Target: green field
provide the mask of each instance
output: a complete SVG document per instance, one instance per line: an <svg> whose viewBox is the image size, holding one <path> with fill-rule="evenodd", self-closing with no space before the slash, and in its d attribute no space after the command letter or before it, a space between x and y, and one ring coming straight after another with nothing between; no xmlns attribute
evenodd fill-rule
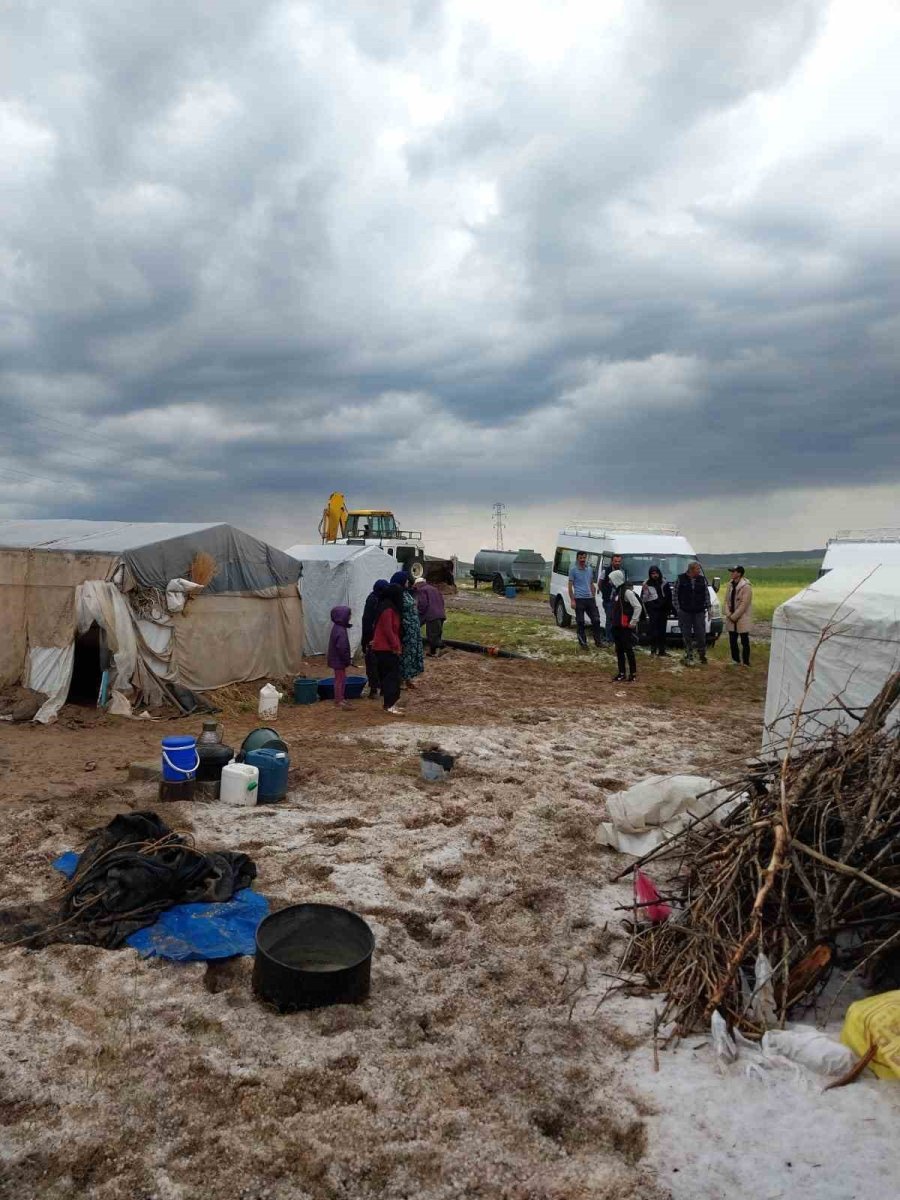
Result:
<svg viewBox="0 0 900 1200"><path fill-rule="evenodd" d="M778 606L814 581L818 574L818 563L807 566L798 565L762 568L755 570L747 569L747 577L753 588L753 616L755 621L771 621L773 613ZM724 601L724 593L730 578L726 572L722 574L722 585L719 595Z"/></svg>

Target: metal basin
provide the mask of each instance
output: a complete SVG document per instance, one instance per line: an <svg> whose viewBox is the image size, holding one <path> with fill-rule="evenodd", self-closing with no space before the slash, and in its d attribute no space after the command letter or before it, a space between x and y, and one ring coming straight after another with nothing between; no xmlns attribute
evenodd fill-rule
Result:
<svg viewBox="0 0 900 1200"><path fill-rule="evenodd" d="M371 960L376 939L363 919L346 909L326 904L300 904L283 909L267 917L258 927L253 977L253 992L283 1013L334 1004L356 1003L368 998L370 987Z"/></svg>

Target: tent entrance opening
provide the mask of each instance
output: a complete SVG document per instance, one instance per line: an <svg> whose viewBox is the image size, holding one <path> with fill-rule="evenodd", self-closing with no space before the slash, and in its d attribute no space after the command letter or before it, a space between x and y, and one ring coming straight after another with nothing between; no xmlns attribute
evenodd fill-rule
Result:
<svg viewBox="0 0 900 1200"><path fill-rule="evenodd" d="M85 633L77 636L74 643L74 658L72 678L66 703L93 707L97 705L102 676L101 657L101 632L99 626L93 624Z"/></svg>

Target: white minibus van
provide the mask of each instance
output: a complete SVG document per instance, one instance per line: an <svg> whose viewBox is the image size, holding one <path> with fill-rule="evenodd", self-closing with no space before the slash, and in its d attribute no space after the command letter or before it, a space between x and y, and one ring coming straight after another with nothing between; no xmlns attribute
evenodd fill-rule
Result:
<svg viewBox="0 0 900 1200"><path fill-rule="evenodd" d="M549 599L558 627L568 627L575 613L568 594L568 575L578 551L585 551L597 582L604 578L614 553L622 555L626 577L631 584L639 585L646 580L650 566L657 565L674 590L678 577L697 556L690 544L674 527L634 525L619 522L611 524L577 522L559 532L552 564ZM723 632L722 610L716 594L720 582L710 581L710 611L707 620L707 640L711 647ZM667 625L667 637L673 641L682 640L677 618L672 614Z"/></svg>

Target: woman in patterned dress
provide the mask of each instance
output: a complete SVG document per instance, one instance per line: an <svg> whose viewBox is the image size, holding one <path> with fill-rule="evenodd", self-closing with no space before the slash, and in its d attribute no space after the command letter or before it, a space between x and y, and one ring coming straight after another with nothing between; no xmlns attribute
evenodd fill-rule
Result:
<svg viewBox="0 0 900 1200"><path fill-rule="evenodd" d="M412 592L413 581L411 575L403 570L392 575L390 583L401 587L403 594L403 608L401 622L402 653L401 658L401 669L404 687L415 688L413 679L424 672L424 658L422 637L416 600Z"/></svg>

